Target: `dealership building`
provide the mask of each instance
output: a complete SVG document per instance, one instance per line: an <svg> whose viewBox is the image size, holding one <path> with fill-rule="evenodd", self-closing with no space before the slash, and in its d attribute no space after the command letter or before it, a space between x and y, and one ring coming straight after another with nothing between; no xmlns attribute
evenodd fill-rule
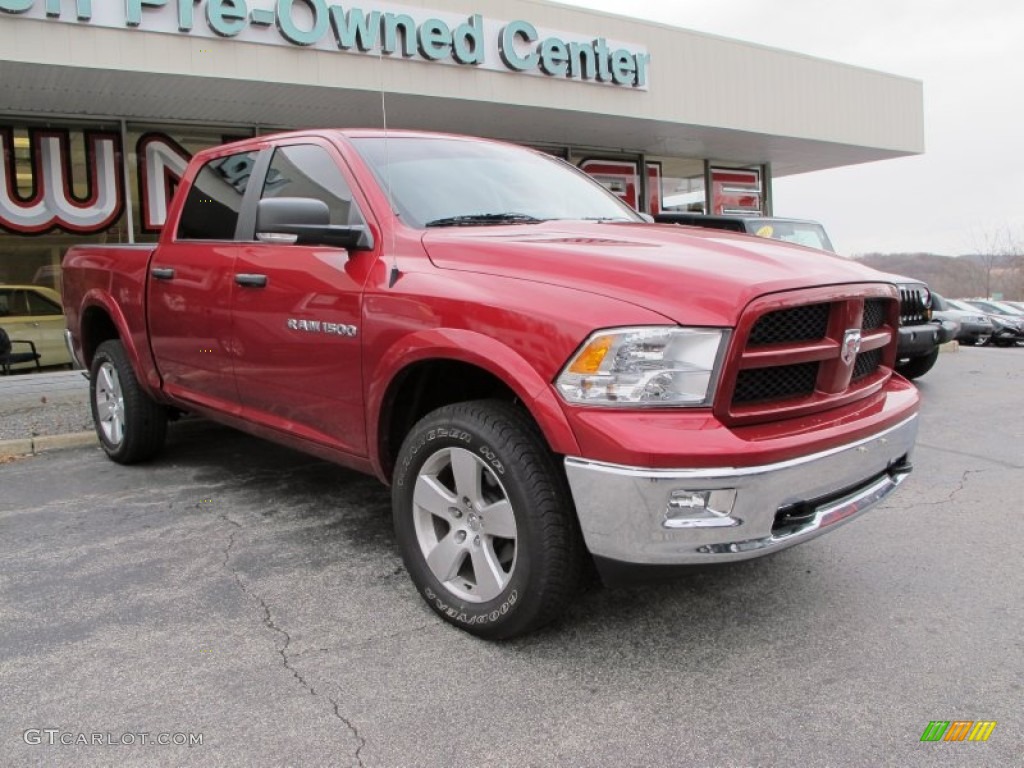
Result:
<svg viewBox="0 0 1024 768"><path fill-rule="evenodd" d="M517 142L559 155L587 171L633 206L652 213L667 208L716 212L771 212L772 178L923 152L923 86L916 80L649 22L533 0L426 0L402 4L321 0L0 0L0 283L35 283L60 287L60 258L72 243L154 241L165 219L168 201L190 156L200 149L239 137L301 127L390 127L472 134Z"/></svg>

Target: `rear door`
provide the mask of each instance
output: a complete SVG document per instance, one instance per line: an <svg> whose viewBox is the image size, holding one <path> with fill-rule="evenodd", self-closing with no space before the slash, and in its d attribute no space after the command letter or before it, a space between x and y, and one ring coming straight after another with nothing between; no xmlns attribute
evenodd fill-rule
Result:
<svg viewBox="0 0 1024 768"><path fill-rule="evenodd" d="M238 393L234 377L234 341L231 329L231 304L238 247L236 237L244 201L259 155L257 150L221 155L210 160L199 170L189 189L172 238L164 238L152 257L148 282L148 305L151 345L167 392L177 397L220 410L235 412L239 411Z"/></svg>
<svg viewBox="0 0 1024 768"><path fill-rule="evenodd" d="M378 251L348 251L343 248L255 242L253 232L250 243L240 246L234 271L248 282L234 285L233 319L236 378L247 418L358 455L366 455L365 417L362 396L361 318L362 290ZM327 203L333 224L365 224L359 201L353 199L354 182L339 152L329 142L309 137L275 147L259 196L315 198Z"/></svg>

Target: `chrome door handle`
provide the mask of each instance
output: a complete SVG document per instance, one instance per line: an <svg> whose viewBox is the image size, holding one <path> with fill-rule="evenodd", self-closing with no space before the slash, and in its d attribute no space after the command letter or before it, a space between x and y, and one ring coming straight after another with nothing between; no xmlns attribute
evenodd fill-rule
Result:
<svg viewBox="0 0 1024 768"><path fill-rule="evenodd" d="M175 278L175 270L172 268L151 268L151 274L155 279L168 280Z"/></svg>
<svg viewBox="0 0 1024 768"><path fill-rule="evenodd" d="M238 285L248 287L266 287L268 280L267 275L257 274L235 274L235 281Z"/></svg>

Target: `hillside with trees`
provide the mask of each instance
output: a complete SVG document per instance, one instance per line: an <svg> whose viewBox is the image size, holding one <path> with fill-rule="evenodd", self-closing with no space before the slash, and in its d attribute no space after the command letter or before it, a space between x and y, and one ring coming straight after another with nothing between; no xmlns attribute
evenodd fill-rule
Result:
<svg viewBox="0 0 1024 768"><path fill-rule="evenodd" d="M877 269L922 280L938 293L951 298L992 296L1000 293L1004 299L1024 300L1024 256L1018 252L965 255L958 258L927 253L861 254L854 258Z"/></svg>

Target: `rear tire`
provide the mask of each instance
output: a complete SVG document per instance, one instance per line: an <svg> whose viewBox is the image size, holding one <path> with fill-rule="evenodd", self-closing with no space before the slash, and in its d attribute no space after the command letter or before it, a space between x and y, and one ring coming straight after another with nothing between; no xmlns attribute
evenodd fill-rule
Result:
<svg viewBox="0 0 1024 768"><path fill-rule="evenodd" d="M518 408L500 401L471 401L442 407L425 416L408 434L399 453L393 484L393 512L396 535L409 575L432 610L447 621L477 636L502 640L527 633L557 618L579 590L585 562L585 551L567 483L557 461L531 419Z"/></svg>
<svg viewBox="0 0 1024 768"><path fill-rule="evenodd" d="M97 348L90 367L90 402L96 432L104 451L113 461L123 464L131 464L149 459L161 450L166 439L167 412L164 407L156 403L142 390L120 340L107 340Z"/></svg>
<svg viewBox="0 0 1024 768"><path fill-rule="evenodd" d="M924 375L934 366L940 354L940 350L937 346L931 353L921 356L911 358L896 365L896 371L907 379L914 379Z"/></svg>

